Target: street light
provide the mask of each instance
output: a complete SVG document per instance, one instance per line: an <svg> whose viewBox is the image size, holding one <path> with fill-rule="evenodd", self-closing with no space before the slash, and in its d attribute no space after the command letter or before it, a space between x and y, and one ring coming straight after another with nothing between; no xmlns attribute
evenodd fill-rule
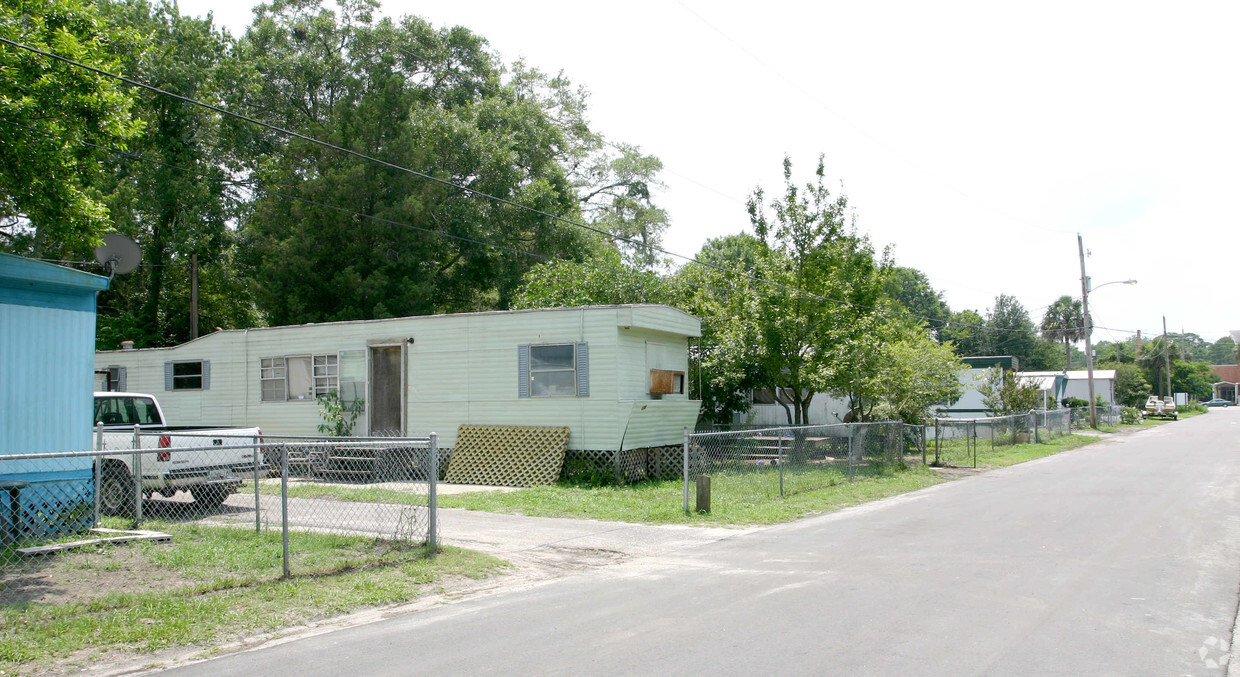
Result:
<svg viewBox="0 0 1240 677"><path fill-rule="evenodd" d="M1113 284L1118 284L1133 285L1137 284L1137 280L1133 279L1128 279L1130 280L1108 282L1097 286L1099 287L1090 287L1087 291L1092 292L1103 287Z"/></svg>
<svg viewBox="0 0 1240 677"><path fill-rule="evenodd" d="M1088 295L1091 290L1090 279L1086 274L1085 268L1083 242L1081 237L1078 233L1078 246L1080 258L1083 310L1086 333L1085 341L1086 345L1085 355L1086 359L1089 406L1091 428L1097 429L1097 421L1093 371L1092 340L1092 322L1089 311L1088 302ZM1137 284L1135 279L1108 282L1098 286L1098 289L1111 284Z"/></svg>

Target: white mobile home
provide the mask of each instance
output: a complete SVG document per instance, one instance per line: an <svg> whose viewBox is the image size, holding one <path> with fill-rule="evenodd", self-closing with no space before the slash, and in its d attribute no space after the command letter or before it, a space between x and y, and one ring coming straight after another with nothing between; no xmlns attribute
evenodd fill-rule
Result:
<svg viewBox="0 0 1240 677"><path fill-rule="evenodd" d="M569 449L618 452L681 444L684 427L694 427L701 402L687 398L688 338L700 336L700 320L677 309L656 305L626 305L458 314L219 331L174 347L97 352L96 370L113 389L156 393L170 423L177 425L254 425L273 435L315 435L322 419L316 397L338 391L343 399L365 401L354 434L439 435L442 447L451 448L461 424L557 426L570 427Z"/></svg>
<svg viewBox="0 0 1240 677"><path fill-rule="evenodd" d="M1058 401L1064 398L1075 398L1088 402L1089 397L1088 374L1087 370L1075 370L1063 372L1023 372L1017 375L1022 378L1042 378L1050 376L1058 376L1064 379L1064 386L1057 396L1058 400L1053 397L1050 404L1051 408L1058 406ZM1117 370L1100 370L1094 369L1093 374L1095 397L1101 397L1105 404L1115 404L1115 388L1117 376Z"/></svg>

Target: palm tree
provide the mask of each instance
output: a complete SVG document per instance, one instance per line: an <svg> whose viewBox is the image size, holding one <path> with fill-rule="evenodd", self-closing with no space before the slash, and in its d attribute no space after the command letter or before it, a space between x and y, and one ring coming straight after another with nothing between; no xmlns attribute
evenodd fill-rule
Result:
<svg viewBox="0 0 1240 677"><path fill-rule="evenodd" d="M1065 349L1065 371L1069 369L1071 357L1071 343L1084 340L1087 334L1086 324L1081 300L1074 299L1070 296L1064 295L1049 306L1041 321L1040 328L1042 338L1055 342L1063 342Z"/></svg>

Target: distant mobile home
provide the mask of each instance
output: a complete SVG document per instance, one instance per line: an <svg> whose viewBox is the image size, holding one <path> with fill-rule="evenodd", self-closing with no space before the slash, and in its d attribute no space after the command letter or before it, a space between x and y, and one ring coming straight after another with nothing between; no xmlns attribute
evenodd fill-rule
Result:
<svg viewBox="0 0 1240 677"><path fill-rule="evenodd" d="M95 361L98 386L156 394L170 423L177 425L257 425L270 435L316 435L322 419L316 397L334 391L347 401L360 398L365 404L353 435L382 434L420 436L438 432L441 446L451 449L461 424L569 426L569 449L616 452L681 444L685 427L694 427L701 402L688 399L688 338L700 336L700 320L679 310L660 305L622 305L457 314L218 331L175 347L97 352Z"/></svg>

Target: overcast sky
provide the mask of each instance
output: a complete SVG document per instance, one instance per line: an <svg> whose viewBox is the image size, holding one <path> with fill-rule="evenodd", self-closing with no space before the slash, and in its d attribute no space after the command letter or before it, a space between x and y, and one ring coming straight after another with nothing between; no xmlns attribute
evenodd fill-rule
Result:
<svg viewBox="0 0 1240 677"><path fill-rule="evenodd" d="M1240 2L1054 2L700 2L389 2L385 15L417 14L437 25L463 25L485 37L507 62L522 57L543 71L560 72L589 89L592 125L613 141L635 144L664 161L666 190L656 199L672 216L664 247L691 257L706 239L748 229L744 200L759 185L779 191L782 157L789 155L802 182L809 180L818 154L825 153L831 185L849 196L859 226L879 247L891 245L898 264L921 269L954 309L986 311L1000 292L1018 297L1036 323L1045 307L1061 294L1081 295L1077 233L1091 253L1085 264L1095 286L1135 277L1136 286L1114 285L1090 295L1096 342L1161 333L1162 322L1213 341L1240 327L1236 257L1240 248L1235 205L1240 178ZM249 2L180 0L182 13L199 15L211 10L237 36L250 21Z"/></svg>

